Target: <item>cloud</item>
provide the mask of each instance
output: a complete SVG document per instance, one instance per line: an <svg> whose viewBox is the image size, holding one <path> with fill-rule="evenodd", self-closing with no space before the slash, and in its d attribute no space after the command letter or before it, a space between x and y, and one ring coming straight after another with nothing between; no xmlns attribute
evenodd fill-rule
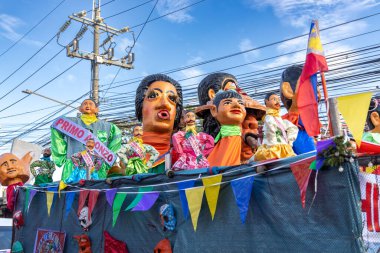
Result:
<svg viewBox="0 0 380 253"><path fill-rule="evenodd" d="M157 5L156 9L160 15L164 15L166 14L180 9L191 4L191 0L160 0ZM173 22L178 23L183 23L190 22L194 19L193 18L189 13L188 15L189 8L188 8L181 10L174 13L165 17L167 19Z"/></svg>
<svg viewBox="0 0 380 253"><path fill-rule="evenodd" d="M195 67L191 68L185 69L180 72L182 76L181 79L190 79L188 80L184 80L182 83L186 85L190 85L195 83L199 83L199 82L203 77L204 71L198 67ZM203 61L203 58L199 56L193 56L186 62L186 66L189 65L195 64Z"/></svg>
<svg viewBox="0 0 380 253"><path fill-rule="evenodd" d="M241 52L252 49L254 47L250 39L244 38L239 44L239 49ZM259 55L259 51L258 50L254 50L243 54L244 58L246 62L250 62L256 60L257 60L257 56Z"/></svg>
<svg viewBox="0 0 380 253"><path fill-rule="evenodd" d="M66 76L66 80L70 82L76 81L76 79L77 79L75 75L71 74L69 74Z"/></svg>
<svg viewBox="0 0 380 253"><path fill-rule="evenodd" d="M17 41L23 36L17 32L16 31L17 28L26 24L20 19L16 17L6 14L0 14L0 35L12 41ZM24 38L21 42L37 46L41 46L42 44L41 42Z"/></svg>
<svg viewBox="0 0 380 253"><path fill-rule="evenodd" d="M130 48L133 44L133 41L132 40L127 38L125 38L121 39L117 44L117 47L119 51L125 54L127 52L125 51L129 46ZM138 42L135 46L139 45Z"/></svg>

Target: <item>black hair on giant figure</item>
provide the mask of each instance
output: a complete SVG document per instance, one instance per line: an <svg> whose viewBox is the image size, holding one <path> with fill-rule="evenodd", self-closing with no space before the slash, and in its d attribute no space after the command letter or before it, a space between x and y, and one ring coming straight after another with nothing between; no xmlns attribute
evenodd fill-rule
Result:
<svg viewBox="0 0 380 253"><path fill-rule="evenodd" d="M182 89L179 83L170 77L166 75L162 74L153 74L144 78L140 83L136 91L135 102L135 113L137 118L141 123L142 119L142 109L146 91L147 91L149 86L153 83L157 81L162 81L171 83L176 89L179 98L176 105L176 115L174 123L174 129L172 130L176 129L180 121L181 115L183 108L183 104Z"/></svg>
<svg viewBox="0 0 380 253"><path fill-rule="evenodd" d="M270 97L273 95L279 95L277 93L272 91L273 92L269 92L265 95L264 102L265 104L265 101L269 101Z"/></svg>
<svg viewBox="0 0 380 253"><path fill-rule="evenodd" d="M290 85L295 94L297 82L302 72L303 66L301 65L294 65L287 68L283 71L281 76L280 91L280 97L282 102L288 111L292 104L292 100L285 97L282 92L282 83L287 81Z"/></svg>
<svg viewBox="0 0 380 253"><path fill-rule="evenodd" d="M86 101L88 100L93 102L95 105L97 109L99 105L93 98L87 98L83 100L81 104L81 105Z"/></svg>
<svg viewBox="0 0 380 253"><path fill-rule="evenodd" d="M237 91L231 90L227 90L229 91L221 91L217 93L214 99L213 103L217 108L217 110L219 105L221 101L221 100L229 98L233 98L242 99L241 95L236 92Z"/></svg>
<svg viewBox="0 0 380 253"><path fill-rule="evenodd" d="M380 117L380 94L378 94L372 99L371 100L367 116L367 124L370 130L374 129L375 127L372 122L371 119L371 113L373 112L377 112L379 115Z"/></svg>
<svg viewBox="0 0 380 253"><path fill-rule="evenodd" d="M233 75L226 73L219 72L217 73L213 73L207 76L199 83L198 88L198 97L200 105L206 105L208 101L210 101L209 97L208 92L211 88L216 93L220 90L224 88L225 84L231 81L237 84L237 79Z"/></svg>

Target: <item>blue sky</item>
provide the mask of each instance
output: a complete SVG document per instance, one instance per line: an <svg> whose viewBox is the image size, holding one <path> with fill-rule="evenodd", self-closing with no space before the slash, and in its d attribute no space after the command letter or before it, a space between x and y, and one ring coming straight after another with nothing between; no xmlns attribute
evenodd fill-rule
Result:
<svg viewBox="0 0 380 253"><path fill-rule="evenodd" d="M149 23L145 27L133 51L137 55L133 70L121 70L115 81L114 87L119 82L196 63L253 48L307 33L312 18L319 18L320 29L380 11L379 1L299 0L206 0L187 9ZM66 0L48 17L12 49L0 58L0 83L56 34L63 23L68 19L68 15L92 8L92 0ZM15 0L0 2L0 54L30 29L63 0ZM171 74L173 78L179 80L237 65L297 50L306 48L307 36L302 38L275 45ZM8 140L10 133L59 108L56 103L32 95L16 105L0 113L0 142ZM83 61L42 89L38 93L65 102L70 101L89 91L90 85L90 62ZM105 18L145 2L147 0L114 0L100 9L107 24L116 28L128 26L132 27L144 22L156 2L152 1L140 7L114 17ZM49 64L4 99L0 99L0 110L25 96L21 91L27 89L34 90L59 74L78 60L66 57L64 50ZM62 48L54 40L22 68L0 86L0 97L20 83ZM322 42L325 43L378 28L380 16L370 18L321 32ZM233 69L229 72L236 75L249 72L304 60L305 52L289 55L239 68ZM324 46L325 54L330 54L352 49L379 41L379 32L373 34ZM196 2L196 0L159 0L151 18L160 16ZM125 53L125 48L132 44L131 34L124 34L115 39L115 57L122 57ZM103 65L100 69L100 84L106 87L114 78L119 68ZM60 43L66 45L74 36L81 26L73 21L71 25L60 37ZM133 96L137 83L125 86L108 90L107 96L117 93ZM80 50L92 51L91 32L88 31L80 42ZM47 130L33 133L22 138L31 141L45 134ZM183 88L199 82L202 77L197 77L181 82ZM43 108L49 109L16 117L7 117L15 114ZM9 150L10 145L0 146L0 152ZM140 32L140 26L133 29L136 35ZM111 99L104 103L115 105ZM102 4L110 1L102 0ZM118 106L123 104L118 100ZM198 102L193 99L190 103ZM64 110L61 115L69 110Z"/></svg>

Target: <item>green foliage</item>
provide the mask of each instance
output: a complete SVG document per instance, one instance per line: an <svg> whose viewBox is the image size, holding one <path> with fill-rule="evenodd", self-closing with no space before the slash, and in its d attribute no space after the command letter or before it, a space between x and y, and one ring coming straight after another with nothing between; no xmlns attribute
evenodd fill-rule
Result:
<svg viewBox="0 0 380 253"><path fill-rule="evenodd" d="M349 141L345 142L345 140L344 136L338 136L334 138L335 147L334 144L330 146L321 153L317 155L325 159L324 162L324 166L334 167L338 167L339 166L345 162L350 161L350 159L355 155L353 155L351 143Z"/></svg>

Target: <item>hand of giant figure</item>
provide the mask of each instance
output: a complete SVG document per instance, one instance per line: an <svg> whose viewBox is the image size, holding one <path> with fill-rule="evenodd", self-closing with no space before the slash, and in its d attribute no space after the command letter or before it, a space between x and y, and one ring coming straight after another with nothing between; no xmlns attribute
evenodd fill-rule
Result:
<svg viewBox="0 0 380 253"><path fill-rule="evenodd" d="M104 144L112 151L115 153L121 148L121 132L118 127L111 123L101 120L97 118L98 106L92 99L85 99L82 103L78 110L83 114L79 117L71 117L67 119L89 130ZM69 177L74 168L71 158L72 155L85 149L85 145L71 137L67 136L55 129L51 128L51 145L53 160L58 167L63 166L62 179L64 182ZM101 168L99 171L99 178L106 178L107 172L110 167L107 163L103 163Z"/></svg>
<svg viewBox="0 0 380 253"><path fill-rule="evenodd" d="M195 111L197 115L204 119L203 124L204 131L214 137L219 133L220 127L213 118L210 112L210 108L212 107L212 101L218 91L235 90L242 96L243 102L246 109L246 117L242 125L242 144L241 161L244 162L251 158L258 146L258 120L261 120L262 116L265 115L265 107L247 95L237 84L237 80L233 75L226 73L214 73L207 76L199 83L198 90L198 97L200 105Z"/></svg>
<svg viewBox="0 0 380 253"><path fill-rule="evenodd" d="M283 71L281 79L280 90L280 94L282 102L288 111L288 113L281 118L289 120L292 123L298 127L299 131L296 139L293 145L293 149L296 154L300 154L315 150L315 146L313 137L308 136L304 128L301 117L300 117L297 104L297 93L299 82L299 78L302 72L302 66L298 66L294 65L287 68ZM318 101L319 101L321 95L319 89L317 89Z"/></svg>
<svg viewBox="0 0 380 253"><path fill-rule="evenodd" d="M182 90L180 84L168 76L161 74L154 74L143 79L137 88L135 101L136 109L136 118L143 123L143 143L152 146L159 152L160 156L153 166L150 172L157 173L163 173L165 169L165 163L164 156L169 152L170 148L171 136L174 130L179 125L182 109Z"/></svg>
<svg viewBox="0 0 380 253"><path fill-rule="evenodd" d="M264 138L263 143L258 149L254 156L254 160L257 161L295 156L295 154L292 149L293 142L295 141L298 132L298 128L288 120L284 120L280 117L279 113L280 109L280 97L272 92L267 94L265 98L265 102L267 109L266 115L263 121L264 123L263 132L264 130Z"/></svg>
<svg viewBox="0 0 380 253"><path fill-rule="evenodd" d="M7 186L7 208L12 212L14 208L14 192L16 187L22 185L29 180L29 167L32 160L32 156L28 153L21 159L14 155L10 153L5 153L0 156L0 182L2 186Z"/></svg>
<svg viewBox="0 0 380 253"><path fill-rule="evenodd" d="M221 126L218 134L215 139L216 144L209 156L208 159L210 166L226 166L241 165L241 153L242 143L241 130L242 124L246 116L246 112L242 98L236 91L232 90L227 91L221 91L217 93L213 101L213 106L211 109L211 113L215 121Z"/></svg>

